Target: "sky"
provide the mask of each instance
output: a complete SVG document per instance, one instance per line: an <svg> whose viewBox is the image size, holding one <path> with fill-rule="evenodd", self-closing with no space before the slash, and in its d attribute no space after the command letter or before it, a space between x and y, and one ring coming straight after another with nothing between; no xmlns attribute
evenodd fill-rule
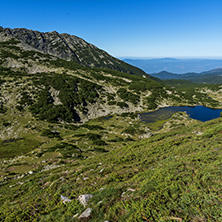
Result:
<svg viewBox="0 0 222 222"><path fill-rule="evenodd" d="M222 57L222 0L0 0L0 26L12 28L24 28L41 31L41 32L56 31L60 33L68 33L80 37L102 49L114 56L120 58L132 57L153 58L167 57L182 58L213 58Z"/></svg>

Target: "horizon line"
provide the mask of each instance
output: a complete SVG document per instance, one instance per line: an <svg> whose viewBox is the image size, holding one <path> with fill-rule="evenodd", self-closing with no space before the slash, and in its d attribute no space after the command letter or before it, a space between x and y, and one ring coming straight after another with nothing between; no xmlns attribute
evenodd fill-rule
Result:
<svg viewBox="0 0 222 222"><path fill-rule="evenodd" d="M144 60L161 59L167 59L182 60L182 59L184 60L188 59L187 60L191 59L195 60L193 59L198 59L205 60L203 59L214 60L222 60L222 56L202 56L204 57L198 56L182 56L168 57L162 56L162 57L160 56L156 57L146 56L148 57L144 56L145 57L141 56L142 57L138 56L117 56L119 57L115 57L121 60L126 59L137 59Z"/></svg>

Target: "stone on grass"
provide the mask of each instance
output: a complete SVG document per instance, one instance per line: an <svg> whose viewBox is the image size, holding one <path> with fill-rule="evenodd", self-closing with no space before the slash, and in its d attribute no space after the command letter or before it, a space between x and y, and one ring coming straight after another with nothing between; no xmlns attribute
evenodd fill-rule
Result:
<svg viewBox="0 0 222 222"><path fill-rule="evenodd" d="M85 208L86 206L89 201L93 196L90 194L82 194L84 195L80 195L78 198L78 199L80 202L80 203L84 205Z"/></svg>
<svg viewBox="0 0 222 222"><path fill-rule="evenodd" d="M61 200L64 204L68 202L71 202L72 200L62 195L61 196Z"/></svg>
<svg viewBox="0 0 222 222"><path fill-rule="evenodd" d="M82 219L89 218L91 214L92 208L87 208L78 218L78 219Z"/></svg>
<svg viewBox="0 0 222 222"><path fill-rule="evenodd" d="M137 190L130 188L128 188L127 191L135 192Z"/></svg>

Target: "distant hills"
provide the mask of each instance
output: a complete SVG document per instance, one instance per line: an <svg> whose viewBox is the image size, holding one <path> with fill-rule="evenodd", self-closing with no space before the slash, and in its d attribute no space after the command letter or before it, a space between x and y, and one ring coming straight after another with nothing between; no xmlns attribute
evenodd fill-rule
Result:
<svg viewBox="0 0 222 222"><path fill-rule="evenodd" d="M161 59L126 59L122 60L130 64L138 67L145 71L147 73L155 73L163 71L171 72L172 73L182 74L192 72L196 72L198 73L217 68L222 67L222 60L212 59L180 59L168 58L165 58Z"/></svg>
<svg viewBox="0 0 222 222"><path fill-rule="evenodd" d="M76 36L64 33L60 35L57 31L49 32L42 32L30 30L23 28L17 28L13 29L0 27L0 41L4 41L12 38L12 37L20 41L23 47L29 50L37 50L40 52L55 56L65 60L72 61L81 65L90 67L94 67L111 69L132 74L141 75L146 74L138 68L128 64L110 55L106 52L102 50L80 38Z"/></svg>
<svg viewBox="0 0 222 222"><path fill-rule="evenodd" d="M216 69L215 69L199 73L194 73L178 74L172 73L165 71L164 71L157 73L151 74L152 76L160 79L163 80L175 79L176 80L189 80L190 82L197 83L204 83L213 84L222 83L222 69L220 68Z"/></svg>

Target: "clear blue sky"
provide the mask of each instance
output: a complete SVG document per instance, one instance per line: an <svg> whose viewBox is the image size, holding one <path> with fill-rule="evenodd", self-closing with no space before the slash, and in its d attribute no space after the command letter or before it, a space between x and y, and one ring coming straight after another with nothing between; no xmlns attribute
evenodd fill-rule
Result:
<svg viewBox="0 0 222 222"><path fill-rule="evenodd" d="M44 32L55 30L61 33L67 33L76 35L97 46L105 50L112 55L118 57L222 57L222 0L0 0L0 26L13 28L17 27L19 28L23 27Z"/></svg>

